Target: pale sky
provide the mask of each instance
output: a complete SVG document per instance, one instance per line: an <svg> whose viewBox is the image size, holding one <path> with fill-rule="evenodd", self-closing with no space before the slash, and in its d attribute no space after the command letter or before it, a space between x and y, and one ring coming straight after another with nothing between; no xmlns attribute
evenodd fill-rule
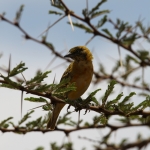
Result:
<svg viewBox="0 0 150 150"><path fill-rule="evenodd" d="M37 69L44 71L46 67L53 58L52 52L42 45L41 45L30 40L25 40L22 33L15 27L3 21L0 21L0 53L4 53L0 61L1 66L8 66L9 57L11 53L12 63L12 68L22 61L26 63L26 66L29 68L24 74L27 80L34 76ZM0 13L6 12L5 17L13 21L15 15L21 4L25 5L20 24L25 31L35 38L41 39L38 36L46 29L49 24L53 24L60 16L51 15L47 14L49 10L57 10L51 6L49 0L0 0ZM108 9L111 11L108 17L115 21L118 18L133 24L140 19L143 21L146 26L150 24L149 10L150 2L149 0L107 0L109 1L102 5L101 9ZM12 133L0 133L0 149L5 150L15 149L16 150L32 150L39 146L45 147L45 150L49 150L49 143L58 139L58 135L59 133L59 143L61 144L65 135L61 132L56 134L56 132L43 134L39 132L40 133L31 133L24 135L19 135ZM49 30L48 41L52 43L58 52L62 51L62 55L65 55L69 49L77 45L83 45L90 39L91 35L75 27L73 32L70 26L65 22L69 22L67 17L61 21ZM0 121L8 117L13 116L16 124L20 118L20 100L21 92L9 90L10 89L0 89ZM102 63L106 64L108 72L110 70L110 66L112 66L112 61L109 60L110 56L117 60L119 58L118 53L117 46L102 38L98 37L86 46L90 49L95 51L94 55L98 55L98 57ZM75 142L74 149L80 149L87 146L87 150L91 150L91 143L78 139L78 136L87 136L92 134L94 139L100 139L102 135L108 131L102 131L95 129L95 130L75 132L70 135L70 140ZM55 61L47 70L54 70L46 81L46 82L51 83L55 75L58 82L67 65L67 63L56 69L52 69L58 65L66 61L57 58ZM82 9L86 7L86 0L64 0L68 7L73 10L76 14L81 15ZM23 109L23 115L30 109L40 105L28 102L24 102ZM36 118L45 114L47 114L40 109L38 109L33 116ZM89 9L93 7L99 0L89 0ZM93 115L92 111L91 113L85 116L81 114L81 118L86 120L88 117ZM99 85L102 89L101 94L106 90L102 88L108 85L103 83ZM119 132L118 135L113 137L117 140L122 136ZM97 70L97 60L94 59L95 70ZM143 40L142 47L149 49ZM77 120L78 114L74 112L74 119ZM107 25L112 32L114 26ZM143 132L148 133L145 128L140 130ZM123 136L128 136L127 131ZM72 18L73 22L78 20ZM122 51L122 55L127 52ZM93 23L97 21L93 19ZM144 135L147 137L147 134Z"/></svg>

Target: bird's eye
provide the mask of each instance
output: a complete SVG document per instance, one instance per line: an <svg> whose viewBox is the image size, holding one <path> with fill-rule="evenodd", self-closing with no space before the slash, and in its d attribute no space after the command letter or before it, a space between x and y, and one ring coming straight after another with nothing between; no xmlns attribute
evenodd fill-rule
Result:
<svg viewBox="0 0 150 150"><path fill-rule="evenodd" d="M79 50L78 48L77 53L80 53L80 49Z"/></svg>
<svg viewBox="0 0 150 150"><path fill-rule="evenodd" d="M77 53L82 54L83 52L83 50L81 49L77 49Z"/></svg>

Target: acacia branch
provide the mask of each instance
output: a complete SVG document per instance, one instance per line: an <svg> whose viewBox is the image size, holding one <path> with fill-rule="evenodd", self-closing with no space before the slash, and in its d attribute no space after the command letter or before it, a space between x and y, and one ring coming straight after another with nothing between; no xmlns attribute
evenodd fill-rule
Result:
<svg viewBox="0 0 150 150"><path fill-rule="evenodd" d="M138 115L149 116L150 114L150 112L145 112L142 110L138 110L128 113L130 114L125 114L125 113L119 110L110 111L106 109L102 106L89 106L89 110L90 110L100 113L104 113L106 115L120 115L125 116L134 115ZM30 90L22 86L18 86L14 87L15 89L20 90L23 92L27 92L28 95L28 93L33 94L39 96L41 96L47 98L51 100L51 103L59 102L62 103L66 103L63 100L54 96L50 93L42 93L32 90ZM10 84L6 81L2 80L0 80L0 83L4 83L9 85ZM78 109L83 109L87 110L87 106L81 106L83 107Z"/></svg>
<svg viewBox="0 0 150 150"><path fill-rule="evenodd" d="M98 30L96 29L94 25L91 24L90 19L91 18L85 17L87 18L82 18L74 13L74 12L71 11L62 0L60 0L61 4L65 7L66 10L65 11L66 15L70 14L72 16L80 20L81 21L82 21L88 25L93 30L93 34L96 36L100 36L111 41L112 42L120 46L130 52L138 58L140 59L143 64L150 66L150 60L146 61L143 61L139 55L133 50L131 46L127 46L123 44L120 40L113 38L109 37L102 33Z"/></svg>
<svg viewBox="0 0 150 150"><path fill-rule="evenodd" d="M99 73L95 72L94 71L95 78L96 76L96 81L93 82L96 84L102 80L114 80L121 85L124 86L135 88L140 90L144 90L150 92L150 88L146 86L144 87L145 86L141 87L143 86L137 86L139 85L132 84L118 80L117 78L112 75L108 75L104 76L105 75L99 75Z"/></svg>
<svg viewBox="0 0 150 150"><path fill-rule="evenodd" d="M69 62L70 62L70 59L64 58L61 54L50 47L49 46L45 41L41 41L36 39L31 36L17 23L12 22L6 18L2 15L0 15L0 18L4 21L5 21L10 24L15 26L23 33L24 33L26 39L29 39L40 44L42 44L52 51L54 55ZM150 88L146 87L142 87L135 85L134 85L120 81L116 78L111 75L109 76L102 76L98 74L100 73L94 72L94 74L97 79L99 78L100 80L103 79L114 79L120 84L123 86L126 86L135 88L145 90L149 92L150 92ZM79 19L80 20L85 21L84 19L79 17L80 16L72 15L75 17ZM65 4L65 8L67 9L67 13L69 11L70 13L70 11ZM95 29L98 34L99 32L100 37L101 35L98 30ZM94 36L92 38L96 36L94 34ZM109 38L108 36L109 40L112 40ZM72 11L71 14L73 13L74 14ZM104 37L106 37L105 34ZM94 26L93 28L95 28ZM63 5L63 2L62 3Z"/></svg>
<svg viewBox="0 0 150 150"><path fill-rule="evenodd" d="M58 52L53 49L55 48L53 48L48 44L50 43L48 43L44 40L42 41L38 40L35 38L29 35L19 24L20 23L14 22L13 22L9 20L2 15L0 13L0 16L1 20L2 20L18 28L24 35L25 39L29 39L37 43L41 44L45 46L50 50L51 50L53 54L60 58L67 60L69 63L70 61L70 60L65 58Z"/></svg>

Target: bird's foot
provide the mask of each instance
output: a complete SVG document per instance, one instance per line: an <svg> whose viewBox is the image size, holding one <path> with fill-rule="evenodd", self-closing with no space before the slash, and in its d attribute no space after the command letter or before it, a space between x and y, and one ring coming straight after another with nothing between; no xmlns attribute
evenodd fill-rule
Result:
<svg viewBox="0 0 150 150"><path fill-rule="evenodd" d="M69 105L67 109L67 112L69 110L71 106L74 106L75 108L76 113L77 112L83 109L85 109L85 114L84 115L89 111L90 113L90 108L89 104L85 103L85 101L81 98L78 99L73 101L69 101Z"/></svg>

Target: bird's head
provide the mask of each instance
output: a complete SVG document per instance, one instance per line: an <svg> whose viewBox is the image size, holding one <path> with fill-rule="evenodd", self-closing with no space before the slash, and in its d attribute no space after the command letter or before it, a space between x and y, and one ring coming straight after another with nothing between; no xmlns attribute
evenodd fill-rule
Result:
<svg viewBox="0 0 150 150"><path fill-rule="evenodd" d="M76 46L78 47L74 47L69 50L69 54L68 54L63 57L68 57L76 61L91 61L93 59L93 55L92 54L88 48L84 46Z"/></svg>

